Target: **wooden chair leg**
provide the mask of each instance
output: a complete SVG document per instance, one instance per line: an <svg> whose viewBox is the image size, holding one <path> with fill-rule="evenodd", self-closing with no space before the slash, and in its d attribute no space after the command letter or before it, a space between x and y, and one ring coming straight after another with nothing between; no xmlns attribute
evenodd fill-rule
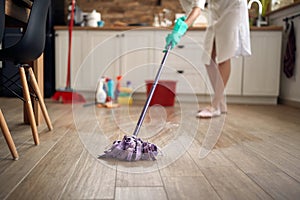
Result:
<svg viewBox="0 0 300 200"><path fill-rule="evenodd" d="M18 160L19 156L16 149L15 145L8 128L4 117L0 108L0 126L3 133L3 135L6 141L12 155L14 159L14 160Z"/></svg>
<svg viewBox="0 0 300 200"><path fill-rule="evenodd" d="M24 67L19 67L19 69L20 77L23 89L24 102L26 111L27 111L29 123L30 123L35 144L38 145L39 145L39 138L36 123L32 106L31 98L30 97L29 88L28 88L26 76Z"/></svg>
<svg viewBox="0 0 300 200"><path fill-rule="evenodd" d="M28 68L30 78L30 82L38 98L38 101L42 111L44 117L47 124L49 130L51 131L53 128L52 124L50 119L45 105L43 96L42 96L37 82L33 71L31 67Z"/></svg>

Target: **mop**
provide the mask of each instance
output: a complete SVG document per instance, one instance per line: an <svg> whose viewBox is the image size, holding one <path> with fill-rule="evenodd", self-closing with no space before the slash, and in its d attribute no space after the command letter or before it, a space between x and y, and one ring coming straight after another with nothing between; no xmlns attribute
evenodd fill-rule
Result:
<svg viewBox="0 0 300 200"><path fill-rule="evenodd" d="M75 92L74 91L71 87L70 79L71 69L71 52L72 36L72 32L74 20L74 16L75 0L72 0L71 11L71 15L69 23L69 37L68 56L68 62L67 77L66 86L64 90L57 91L52 97L52 99L57 101L61 99L63 103L84 103L85 101L84 97L80 94Z"/></svg>
<svg viewBox="0 0 300 200"><path fill-rule="evenodd" d="M143 122L151 100L153 96L155 90L164 65L166 61L168 55L171 48L171 43L165 52L163 59L159 68L152 86L144 106L136 126L132 136L125 135L122 140L114 141L110 149L103 152L105 153L101 155L97 158L114 158L122 160L132 161L141 160L156 160L156 156L157 156L159 152L159 148L155 144L148 142L144 141L137 137Z"/></svg>

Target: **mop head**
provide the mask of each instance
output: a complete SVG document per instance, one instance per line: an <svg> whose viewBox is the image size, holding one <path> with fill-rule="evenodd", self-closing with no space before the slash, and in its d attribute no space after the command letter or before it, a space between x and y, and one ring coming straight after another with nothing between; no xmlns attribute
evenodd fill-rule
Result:
<svg viewBox="0 0 300 200"><path fill-rule="evenodd" d="M134 137L136 136L127 136L125 135L122 140L118 140L114 142L111 148L103 152L105 153L97 158L115 158L121 160L133 161L142 160L156 160L156 155L157 157L159 148L154 144L148 142L144 142L139 138Z"/></svg>

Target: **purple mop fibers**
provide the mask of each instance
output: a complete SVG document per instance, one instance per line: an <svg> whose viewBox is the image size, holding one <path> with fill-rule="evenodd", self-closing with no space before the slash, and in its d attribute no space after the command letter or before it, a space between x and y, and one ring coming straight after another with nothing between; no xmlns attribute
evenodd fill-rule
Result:
<svg viewBox="0 0 300 200"><path fill-rule="evenodd" d="M133 134L133 136L127 136L125 135L122 140L118 140L114 142L113 143L112 147L104 152L104 154L99 156L99 158L116 158L122 160L132 161L139 160L156 160L156 158L155 158L158 154L158 150L157 146L151 143L142 141L140 138L136 138Z"/></svg>

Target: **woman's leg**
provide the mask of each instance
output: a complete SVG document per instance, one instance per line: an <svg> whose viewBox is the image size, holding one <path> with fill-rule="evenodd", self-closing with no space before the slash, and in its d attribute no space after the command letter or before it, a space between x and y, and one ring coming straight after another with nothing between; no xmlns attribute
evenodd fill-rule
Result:
<svg viewBox="0 0 300 200"><path fill-rule="evenodd" d="M206 69L211 83L215 94L212 102L212 106L217 110L220 106L221 103L223 107L221 111L227 111L225 99L224 95L224 91L228 81L230 75L231 67L230 59L227 60L221 63L217 66L216 61L216 52L215 43L214 41L211 56L211 61L209 65L206 65Z"/></svg>
<svg viewBox="0 0 300 200"><path fill-rule="evenodd" d="M227 108L225 100L224 91L228 81L230 74L231 68L231 64L230 59L218 64L216 64L216 57L215 42L213 45L213 50L211 56L211 61L209 65L206 65L206 69L211 83L214 91L214 96L212 102L212 106L214 110L219 110L222 112L227 112ZM207 111L202 112L204 118L205 117L209 117L209 113L207 116ZM201 112L196 115L202 117Z"/></svg>
<svg viewBox="0 0 300 200"><path fill-rule="evenodd" d="M215 42L213 44L213 48L212 50L210 64L208 65L204 65L206 66L206 70L208 74L210 81L211 84L215 93L216 89L216 82L218 74L218 71L216 61L216 57Z"/></svg>
<svg viewBox="0 0 300 200"><path fill-rule="evenodd" d="M215 94L212 102L212 106L217 109L221 109L222 112L226 112L227 110L225 100L224 91L230 76L231 68L231 64L230 59L218 64L218 71L214 72L216 73L214 83L213 85L215 85L214 90ZM221 106L222 103L222 108Z"/></svg>

